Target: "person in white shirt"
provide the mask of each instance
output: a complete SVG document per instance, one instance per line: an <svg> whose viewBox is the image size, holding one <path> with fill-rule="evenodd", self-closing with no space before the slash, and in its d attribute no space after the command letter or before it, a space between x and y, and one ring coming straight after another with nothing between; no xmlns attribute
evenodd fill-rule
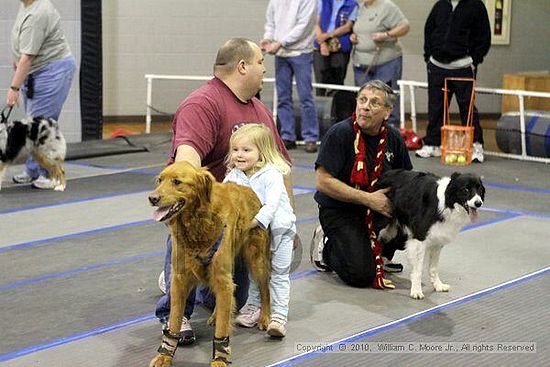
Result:
<svg viewBox="0 0 550 367"><path fill-rule="evenodd" d="M228 173L223 182L232 182L251 187L263 205L250 224L252 228L258 226L266 230L270 229L271 237L271 274L270 283L271 305L271 320L267 329L268 335L275 337L284 337L286 333L286 326L289 306L290 286L290 271L293 243L296 233L296 217L292 208L284 183L284 175L290 174L290 165L280 153L275 144L271 131L263 125L257 124L246 124L233 133L230 140L230 149L227 159ZM239 326L252 327L257 326L260 315L260 296L258 286L251 280L247 304L241 310L235 321Z"/></svg>
<svg viewBox="0 0 550 367"><path fill-rule="evenodd" d="M287 149L296 149L296 138L295 121L293 109L293 93L292 82L294 78L300 101L301 125L301 132L302 138L305 142L305 151L309 153L317 153L317 142L319 138L319 127L312 87L314 30L317 14L317 0L270 0L266 12L265 32L260 45L265 52L275 56L275 74L278 103L277 108L280 125L280 133Z"/></svg>

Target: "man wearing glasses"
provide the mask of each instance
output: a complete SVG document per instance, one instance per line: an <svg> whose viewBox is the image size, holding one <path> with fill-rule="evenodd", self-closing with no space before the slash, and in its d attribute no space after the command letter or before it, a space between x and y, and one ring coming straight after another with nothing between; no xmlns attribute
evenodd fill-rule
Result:
<svg viewBox="0 0 550 367"><path fill-rule="evenodd" d="M370 234L366 224L368 210L378 212L386 216L391 216L391 204L385 194L388 189L373 191L372 186L381 173L391 169L413 169L405 144L398 131L387 123L396 97L391 88L378 79L364 84L358 92L356 109L353 116L332 126L323 139L315 165L316 173L316 188L315 199L319 205L319 218L321 226L316 231L312 245L312 260L319 271L335 271L346 284L357 287L366 287L372 285L376 277L376 262L371 247ZM395 251L391 248L384 248L381 255L391 260Z"/></svg>

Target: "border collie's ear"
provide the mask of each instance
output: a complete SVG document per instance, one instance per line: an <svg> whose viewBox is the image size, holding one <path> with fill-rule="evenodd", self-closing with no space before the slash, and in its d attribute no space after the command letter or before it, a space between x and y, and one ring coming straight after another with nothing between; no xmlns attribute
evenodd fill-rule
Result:
<svg viewBox="0 0 550 367"><path fill-rule="evenodd" d="M458 172L454 172L451 176L451 180L455 180L457 178L462 174Z"/></svg>

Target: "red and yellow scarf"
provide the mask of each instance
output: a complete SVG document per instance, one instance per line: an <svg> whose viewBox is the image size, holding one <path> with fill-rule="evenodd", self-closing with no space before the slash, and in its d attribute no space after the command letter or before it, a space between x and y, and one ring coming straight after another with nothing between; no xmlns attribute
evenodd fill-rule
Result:
<svg viewBox="0 0 550 367"><path fill-rule="evenodd" d="M373 172L369 172L367 165L367 155L366 144L363 135L357 122L355 114L353 114L353 127L355 135L354 143L355 159L350 178L350 182L358 189L372 192L375 184L382 173L384 156L387 143L387 132L386 121L382 125L378 135L379 141L376 150L376 154L374 158L374 167ZM391 288L395 288L392 282L384 278L383 261L381 254L382 250L380 242L374 229L373 218L374 214L372 209L368 208L365 220L371 241L371 245L376 267L376 275L373 283L373 287L378 289Z"/></svg>

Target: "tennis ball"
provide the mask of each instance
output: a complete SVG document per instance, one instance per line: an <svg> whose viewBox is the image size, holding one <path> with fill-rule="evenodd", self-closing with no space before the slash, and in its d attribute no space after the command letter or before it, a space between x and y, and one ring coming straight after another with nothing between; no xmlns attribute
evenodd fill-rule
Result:
<svg viewBox="0 0 550 367"><path fill-rule="evenodd" d="M447 154L445 158L445 162L450 164L456 162L457 160L457 156L454 154Z"/></svg>
<svg viewBox="0 0 550 367"><path fill-rule="evenodd" d="M458 155L457 162L460 163L461 163L461 164L466 162L466 158L462 155L460 155L459 157Z"/></svg>

